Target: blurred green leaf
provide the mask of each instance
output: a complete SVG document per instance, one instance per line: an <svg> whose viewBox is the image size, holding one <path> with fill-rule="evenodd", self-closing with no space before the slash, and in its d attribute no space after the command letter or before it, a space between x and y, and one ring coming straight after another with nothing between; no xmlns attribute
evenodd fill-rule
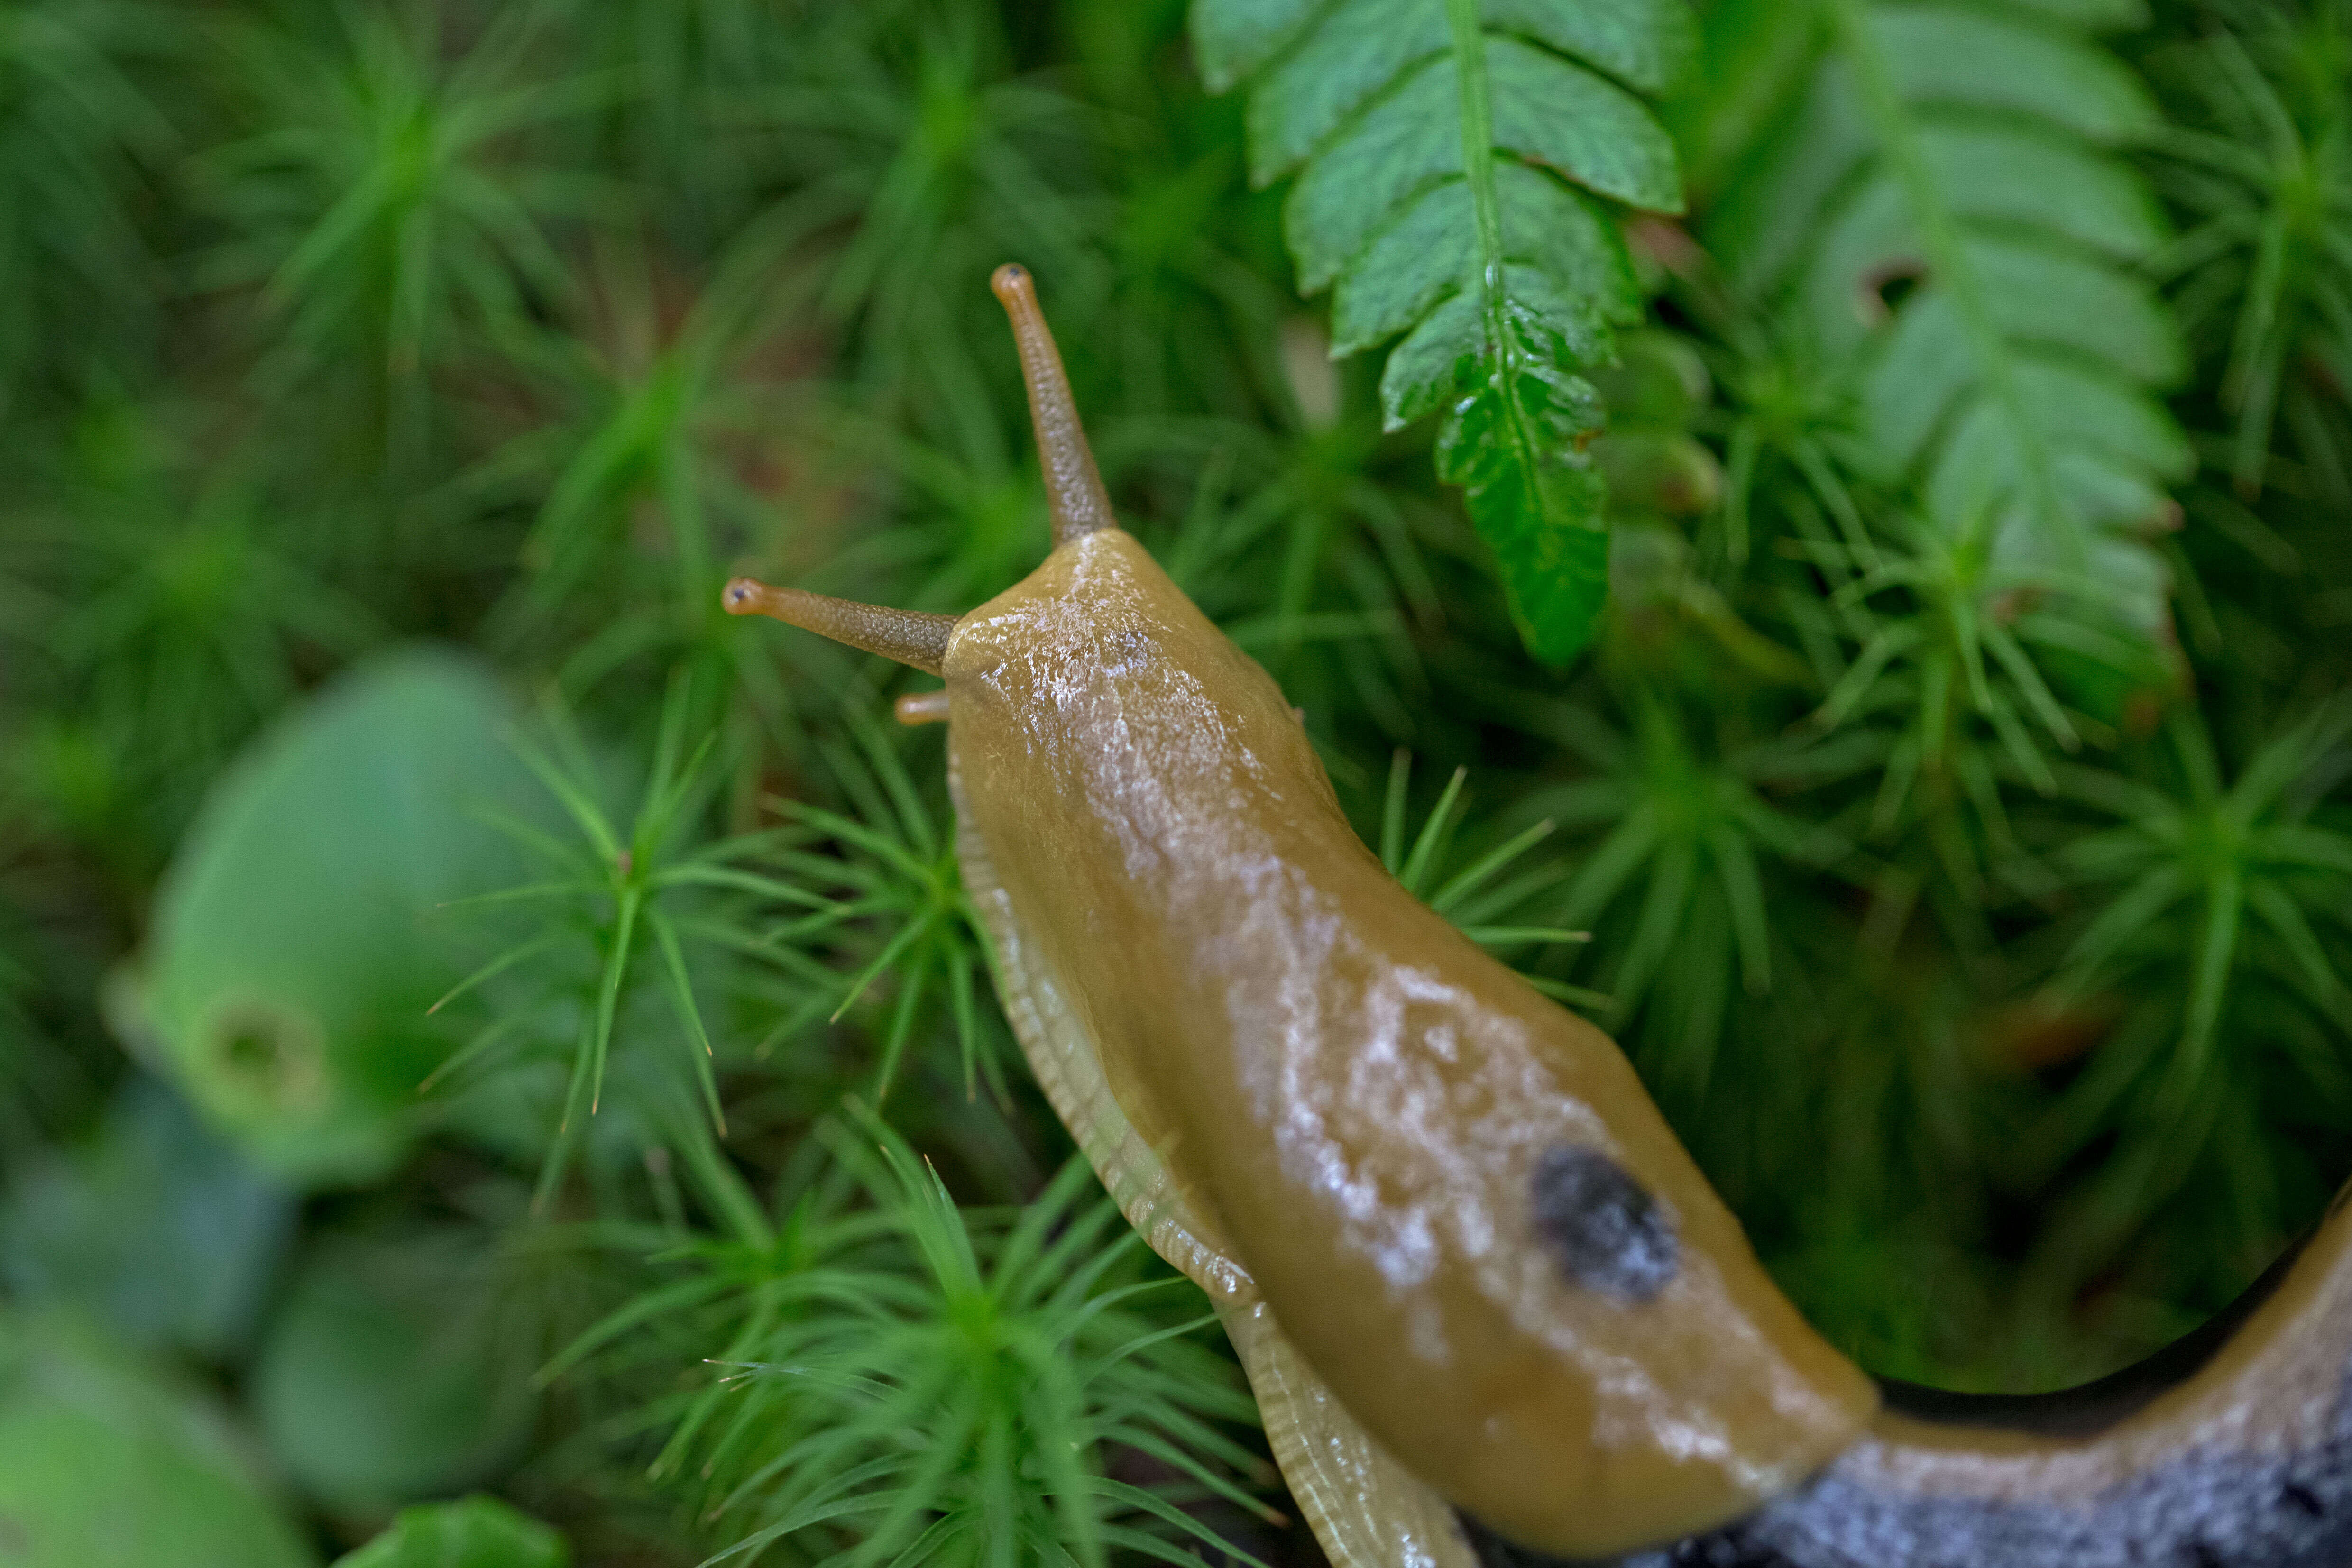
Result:
<svg viewBox="0 0 2352 1568"><path fill-rule="evenodd" d="M446 651L413 647L372 660L290 715L217 783L166 876L145 950L115 981L109 1002L118 1031L263 1166L290 1179L310 1183L373 1179L396 1160L418 1127L416 1087L448 1048L450 1036L425 1010L485 944L481 926L436 907L510 880L513 851L479 812L530 813L538 797L509 746L512 711L493 680L477 665Z"/></svg>
<svg viewBox="0 0 2352 1568"><path fill-rule="evenodd" d="M331 1510L360 1517L488 1479L516 1458L531 1425L534 1403L529 1379L530 1347L502 1312L497 1261L476 1238L459 1231L416 1231L333 1237L315 1245L275 1312L254 1364L250 1398L262 1430L280 1465L306 1492Z"/></svg>
<svg viewBox="0 0 2352 1568"><path fill-rule="evenodd" d="M402 1509L390 1527L369 1542L336 1560L334 1568L567 1568L572 1555L561 1536L549 1527L494 1498L478 1494L452 1502L421 1505Z"/></svg>
<svg viewBox="0 0 2352 1568"><path fill-rule="evenodd" d="M19 1301L65 1303L142 1346L179 1348L222 1359L247 1345L294 1223L291 1196L261 1176L202 1124L177 1096L142 1074L119 1091L97 1137L82 1148L56 1152L10 1184L0 1202L0 1277Z"/></svg>
<svg viewBox="0 0 2352 1568"><path fill-rule="evenodd" d="M318 1559L261 1479L256 1458L214 1402L184 1388L69 1317L12 1310L0 1313L0 1516L13 1568L152 1568L164 1562L190 1568L310 1568Z"/></svg>

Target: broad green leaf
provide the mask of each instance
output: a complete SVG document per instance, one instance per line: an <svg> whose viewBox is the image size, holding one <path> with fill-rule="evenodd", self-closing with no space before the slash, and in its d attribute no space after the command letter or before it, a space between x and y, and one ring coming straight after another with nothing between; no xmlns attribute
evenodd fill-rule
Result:
<svg viewBox="0 0 2352 1568"><path fill-rule="evenodd" d="M1309 16L1297 5L1196 0L1192 16L1196 49L1213 88L1257 70L1247 111L1252 176L1261 183L1296 173L1284 216L1303 289L1333 288L1334 354L1346 355L1396 339L1381 385L1390 427L1445 409L1437 451L1440 476L1463 487L1473 523L1495 552L1523 636L1540 659L1567 661L1589 640L1607 588L1601 480L1583 449L1599 426L1599 402L1580 373L1611 356L1610 327L1639 317L1632 264L1603 200L1656 211L1681 211L1680 174L1671 139L1636 93L1658 91L1678 72L1695 44L1691 20L1679 0L1343 0Z"/></svg>
<svg viewBox="0 0 2352 1568"><path fill-rule="evenodd" d="M293 1195L258 1174L165 1086L143 1074L133 1077L116 1096L96 1137L81 1148L58 1152L18 1173L0 1206L0 1280L19 1301L66 1303L142 1348L181 1348L220 1361L243 1349L266 1301L295 1221Z"/></svg>
<svg viewBox="0 0 2352 1568"><path fill-rule="evenodd" d="M257 1471L246 1443L213 1401L173 1381L74 1320L14 1309L0 1313L0 1542L10 1568L309 1568L317 1558Z"/></svg>
<svg viewBox="0 0 2352 1568"><path fill-rule="evenodd" d="M335 1237L318 1248L290 1285L255 1360L251 1398L265 1435L285 1469L308 1493L334 1509L366 1514L480 1481L512 1457L530 1427L533 1401L529 1381L533 1347L501 1329L493 1259L469 1234L422 1231Z"/></svg>
<svg viewBox="0 0 2352 1568"><path fill-rule="evenodd" d="M569 1549L557 1531L495 1498L476 1494L455 1501L403 1508L382 1534L337 1560L334 1568L564 1568L571 1560Z"/></svg>
<svg viewBox="0 0 2352 1568"><path fill-rule="evenodd" d="M115 978L108 1002L116 1030L265 1167L297 1181L367 1179L396 1160L415 1129L418 1083L450 1048L446 1022L426 1016L433 1000L485 957L482 923L437 906L523 880L516 850L484 813L536 811L541 792L506 745L511 713L500 690L483 670L447 653L415 647L373 659L313 697L258 739L216 783L164 878L142 955Z"/></svg>

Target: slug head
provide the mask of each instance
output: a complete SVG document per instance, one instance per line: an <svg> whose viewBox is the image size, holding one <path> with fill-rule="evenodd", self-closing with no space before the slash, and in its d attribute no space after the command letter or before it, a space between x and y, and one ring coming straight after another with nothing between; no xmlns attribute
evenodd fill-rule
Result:
<svg viewBox="0 0 2352 1568"><path fill-rule="evenodd" d="M1076 875L1093 891L1067 903L1081 919L1125 904L1166 855L1214 858L1229 850L1205 841L1244 798L1253 804L1240 815L1262 829L1329 841L1335 852L1365 855L1339 812L1320 761L1274 681L1209 622L1132 537L1118 527L1029 271L1008 263L990 281L1012 324L1031 409L1053 527L1053 549L1036 571L960 618L878 607L738 578L725 587L721 603L732 614L761 613L945 678L948 687L899 699L901 722L952 721L951 752L965 786L961 797L1007 845L1033 831L1043 835L1016 860ZM1172 977L1136 975L1130 991L1138 999L1164 993ZM1090 850L1080 854L1074 823L1089 823Z"/></svg>
<svg viewBox="0 0 2352 1568"><path fill-rule="evenodd" d="M1055 551L1090 534L1116 528L1116 520L1083 430L1058 350L1037 300L1032 276L1018 264L1006 264L994 271L991 287L1008 313L1019 353L1047 492ZM959 618L857 603L794 588L772 587L748 578L735 578L722 590L722 606L731 614L762 614L937 675L942 674L947 644ZM911 723L941 716L935 706L918 703L901 706L901 717Z"/></svg>

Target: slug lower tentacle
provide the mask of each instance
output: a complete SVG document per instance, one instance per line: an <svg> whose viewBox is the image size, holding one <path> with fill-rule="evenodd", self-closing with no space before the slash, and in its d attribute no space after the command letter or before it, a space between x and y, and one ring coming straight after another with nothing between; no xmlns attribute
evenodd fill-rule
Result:
<svg viewBox="0 0 2352 1568"><path fill-rule="evenodd" d="M1004 1007L1046 1093L1140 1232L1210 1294L1244 1359L1291 1490L1340 1568L1466 1568L1605 1560L1646 1568L2345 1568L2352 1490L2343 1388L2352 1346L2352 1223L2339 1215L2190 1373L2064 1429L2026 1432L1989 1406L1927 1411L1905 1390L1890 1397L1816 1334L1779 1292L1608 1037L1543 998L1403 891L1353 834L1304 731L1270 677L1211 624L1111 516L1025 272L1003 267L994 283L1015 324L1055 519L1055 548L1030 577L961 617L918 617L731 585L729 608L758 608L943 675L945 691L901 701L909 723L945 716L964 882L996 948Z"/></svg>

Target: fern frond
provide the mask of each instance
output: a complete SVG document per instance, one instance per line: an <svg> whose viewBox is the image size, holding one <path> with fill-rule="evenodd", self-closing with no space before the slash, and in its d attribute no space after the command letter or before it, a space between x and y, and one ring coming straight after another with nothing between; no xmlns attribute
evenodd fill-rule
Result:
<svg viewBox="0 0 2352 1568"><path fill-rule="evenodd" d="M1259 184L1296 172L1285 229L1303 290L1333 289L1333 354L1347 355L1398 338L1381 381L1382 413L1391 430L1443 408L1439 476L1464 489L1473 522L1496 552L1523 635L1539 658L1567 660L1590 640L1606 590L1607 547L1600 477L1581 450L1601 421L1597 397L1580 373L1610 356L1610 328L1640 313L1632 265L1603 198L1654 211L1681 211L1680 177L1671 141L1636 93L1659 89L1691 50L1691 20L1677 0L1639 0L1604 8L1545 0L1350 0L1320 9L1255 0L1195 0L1192 32L1205 78L1217 88L1255 72L1248 115L1252 175Z"/></svg>
<svg viewBox="0 0 2352 1568"><path fill-rule="evenodd" d="M2163 623L2168 581L2159 559L2134 538L2173 515L2165 489L2189 476L2192 454L2156 396L2182 371L2182 355L2169 318L2137 269L2165 244L2164 225L2145 185L2119 152L2152 130L2155 112L2139 80L2084 37L2075 5L2042 5L2040 18L1959 0L1921 5L1831 0L1768 25L1811 31L1815 65L1781 131L1707 226L1707 236L1742 295L1780 310L1854 389L1862 457L1874 477L1915 486L1932 523L1956 534L1987 515L1995 520L1996 549L2013 564L2100 580L2108 617L2150 635Z"/></svg>

